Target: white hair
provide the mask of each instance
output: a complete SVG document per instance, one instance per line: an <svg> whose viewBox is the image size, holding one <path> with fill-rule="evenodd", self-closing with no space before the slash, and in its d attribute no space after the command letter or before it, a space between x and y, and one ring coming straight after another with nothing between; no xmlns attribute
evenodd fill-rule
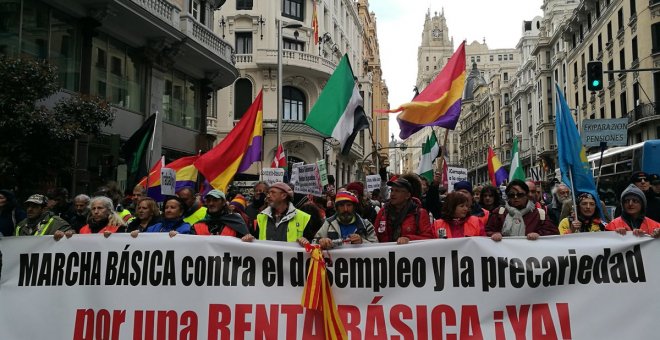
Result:
<svg viewBox="0 0 660 340"><path fill-rule="evenodd" d="M88 202L90 201L90 197L88 195L82 194L80 194L76 196L75 195L74 202L77 201Z"/></svg>

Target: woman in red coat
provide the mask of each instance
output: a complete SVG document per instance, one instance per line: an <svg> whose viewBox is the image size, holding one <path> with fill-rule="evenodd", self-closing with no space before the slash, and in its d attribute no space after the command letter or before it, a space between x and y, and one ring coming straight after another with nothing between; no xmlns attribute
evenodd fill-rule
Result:
<svg viewBox="0 0 660 340"><path fill-rule="evenodd" d="M433 223L434 236L438 238L455 238L477 236L486 236L484 226L479 217L473 216L468 216L470 209L470 199L464 194L458 192L454 192L447 195L441 213L441 217Z"/></svg>

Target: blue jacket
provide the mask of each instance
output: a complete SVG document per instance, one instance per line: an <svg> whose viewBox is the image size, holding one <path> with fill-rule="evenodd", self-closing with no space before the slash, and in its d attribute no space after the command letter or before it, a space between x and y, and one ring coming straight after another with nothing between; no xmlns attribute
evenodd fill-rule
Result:
<svg viewBox="0 0 660 340"><path fill-rule="evenodd" d="M181 219L173 220L169 220L163 219L162 222L153 225L147 228L144 232L168 232L174 230L181 234L189 234L191 229L191 225L185 222Z"/></svg>

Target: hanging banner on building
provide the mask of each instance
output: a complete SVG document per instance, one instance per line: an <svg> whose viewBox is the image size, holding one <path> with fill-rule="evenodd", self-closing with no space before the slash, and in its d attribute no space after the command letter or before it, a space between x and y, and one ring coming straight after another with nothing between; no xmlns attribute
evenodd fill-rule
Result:
<svg viewBox="0 0 660 340"><path fill-rule="evenodd" d="M298 167L298 180L294 188L294 192L302 194L310 194L316 196L322 196L323 188L321 184L321 178L318 166L316 163L302 165Z"/></svg>
<svg viewBox="0 0 660 340"><path fill-rule="evenodd" d="M485 237L421 241L408 244L345 245L329 252L328 277L349 340L373 337L412 339L656 339L655 314L660 303L660 294L654 294L660 284L660 240L603 232L547 237L532 242L519 237L496 243ZM322 316L318 312L302 309L300 302L310 256L295 243L262 242L244 243L235 238L180 235L171 238L164 234L142 234L134 239L127 234L99 235L78 235L55 242L52 237L17 237L0 239L3 263L0 279L0 327L3 339L299 339L323 338ZM622 311L631 311L633 318L622 323ZM598 322L585 322L585 317L596 317ZM47 317L29 318L36 312Z"/></svg>
<svg viewBox="0 0 660 340"><path fill-rule="evenodd" d="M368 192L370 193L377 189L380 189L381 182L381 178L380 175L367 175L366 177L367 191Z"/></svg>
<svg viewBox="0 0 660 340"><path fill-rule="evenodd" d="M461 181L467 181L468 176L468 172L466 168L451 167L447 167L447 178L448 192L453 192L453 188L455 183Z"/></svg>
<svg viewBox="0 0 660 340"><path fill-rule="evenodd" d="M284 180L285 169L283 168L263 168L261 171L261 180L267 183L268 185L269 186L275 183L279 182L283 182Z"/></svg>

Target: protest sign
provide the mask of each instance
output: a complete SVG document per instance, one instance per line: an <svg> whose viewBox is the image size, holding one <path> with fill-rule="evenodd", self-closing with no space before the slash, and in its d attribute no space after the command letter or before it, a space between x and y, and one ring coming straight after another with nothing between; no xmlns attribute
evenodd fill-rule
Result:
<svg viewBox="0 0 660 340"><path fill-rule="evenodd" d="M317 196L322 196L322 188L319 170L317 163L308 164L302 165L298 167L298 180L295 185L294 192L302 194L311 194Z"/></svg>
<svg viewBox="0 0 660 340"><path fill-rule="evenodd" d="M453 188L455 183L461 181L467 181L467 169L463 168L453 167L448 167L447 173L448 181L448 192L453 192Z"/></svg>
<svg viewBox="0 0 660 340"><path fill-rule="evenodd" d="M380 175L367 175L366 178L367 190L370 194L373 190L380 189L381 181L381 179Z"/></svg>
<svg viewBox="0 0 660 340"><path fill-rule="evenodd" d="M267 183L269 186L277 182L283 182L284 180L285 169L281 168L263 168L261 171L261 180Z"/></svg>
<svg viewBox="0 0 660 340"><path fill-rule="evenodd" d="M161 181L160 185L161 189L161 194L165 196L174 196L176 189L176 170L169 168L161 168Z"/></svg>

